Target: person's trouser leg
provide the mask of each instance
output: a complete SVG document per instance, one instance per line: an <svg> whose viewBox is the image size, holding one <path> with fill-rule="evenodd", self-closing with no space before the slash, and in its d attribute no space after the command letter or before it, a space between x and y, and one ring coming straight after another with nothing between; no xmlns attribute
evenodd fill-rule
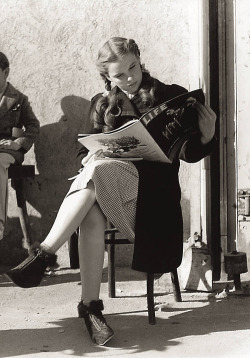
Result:
<svg viewBox="0 0 250 358"><path fill-rule="evenodd" d="M6 220L7 216L8 200L8 169L10 165L11 164L15 162L15 160L13 156L7 153L0 153L0 239L4 238L3 237L3 233Z"/></svg>

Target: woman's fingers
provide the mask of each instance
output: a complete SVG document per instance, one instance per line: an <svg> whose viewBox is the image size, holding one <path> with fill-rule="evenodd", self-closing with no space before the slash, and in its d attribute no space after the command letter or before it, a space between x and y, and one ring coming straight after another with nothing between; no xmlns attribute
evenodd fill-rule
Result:
<svg viewBox="0 0 250 358"><path fill-rule="evenodd" d="M201 103L197 102L193 106L197 109L198 115L198 121L199 127L201 134L201 142L204 144L208 143L213 137L215 133L215 129L216 115L214 111L212 110L210 106L206 105L207 104L203 105Z"/></svg>
<svg viewBox="0 0 250 358"><path fill-rule="evenodd" d="M203 118L215 121L216 120L216 116L215 112L211 109L211 107L205 104L203 106L201 103L197 102L194 105L197 109L199 115Z"/></svg>

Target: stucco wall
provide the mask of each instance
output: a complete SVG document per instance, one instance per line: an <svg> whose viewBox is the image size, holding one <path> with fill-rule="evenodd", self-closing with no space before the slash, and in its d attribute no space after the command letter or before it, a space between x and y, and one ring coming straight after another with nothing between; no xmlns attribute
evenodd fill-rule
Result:
<svg viewBox="0 0 250 358"><path fill-rule="evenodd" d="M34 147L26 156L26 163L36 164L36 179L27 181L25 186L34 239L42 240L51 227L62 199L69 188L70 182L66 179L76 173L74 160L77 150L77 136L85 119L91 97L96 93L103 90L103 84L95 68L94 63L98 48L111 36L121 36L134 38L140 47L142 61L154 76L167 83L177 83L189 89L190 76L196 76L198 71L195 51L197 47L196 39L190 36L190 27L195 32L199 21L193 16L197 11L199 0L91 0L0 0L0 26L1 30L0 49L9 57L11 65L10 82L19 89L28 95L33 108L41 124L41 134ZM181 168L181 180L183 191L183 198L185 238L189 236L189 222L190 176L194 174L194 167L184 164ZM16 236L20 240L20 235L14 193L10 187L9 214L5 242L11 243Z"/></svg>

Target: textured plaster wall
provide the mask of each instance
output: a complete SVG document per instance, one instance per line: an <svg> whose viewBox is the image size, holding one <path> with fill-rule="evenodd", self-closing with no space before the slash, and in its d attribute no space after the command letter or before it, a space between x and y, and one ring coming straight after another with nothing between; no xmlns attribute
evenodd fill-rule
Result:
<svg viewBox="0 0 250 358"><path fill-rule="evenodd" d="M196 13L199 0L84 0L0 0L0 26L1 30L0 49L9 57L11 65L10 82L28 95L34 110L41 123L41 134L34 147L26 156L26 163L36 164L36 179L25 182L25 187L34 238L40 240L47 234L54 220L60 204L71 183L66 179L76 173L74 159L77 152L77 133L82 130L91 97L98 92L103 90L103 84L95 68L94 63L98 48L111 36L115 35L134 38L140 47L142 61L154 76L167 83L177 83L188 88L190 81L190 71L194 77L198 71L194 57L190 50L197 49L197 45L190 35L190 27L195 28L197 19L189 15ZM189 220L190 175L194 173L189 165L181 165L181 181L183 189L183 197L185 237L189 236ZM5 236L10 241L16 236L20 237L14 193L10 187L9 218Z"/></svg>

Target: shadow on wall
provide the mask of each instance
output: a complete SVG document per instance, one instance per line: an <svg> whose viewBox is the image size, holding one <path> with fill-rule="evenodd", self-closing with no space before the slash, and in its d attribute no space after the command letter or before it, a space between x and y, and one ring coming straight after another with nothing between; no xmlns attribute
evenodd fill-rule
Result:
<svg viewBox="0 0 250 358"><path fill-rule="evenodd" d="M84 129L89 108L89 101L83 98L75 96L66 96L61 101L61 106L63 114L58 122L46 125L41 128L39 137L34 146L34 150L36 158L38 173L40 178L56 178L65 179L75 174L75 159L79 147L77 139L77 134Z"/></svg>
<svg viewBox="0 0 250 358"><path fill-rule="evenodd" d="M8 218L5 231L4 238L0 242L0 267L5 266L13 267L19 264L27 257L27 252L25 248L26 244L22 238L23 236L20 224L19 217L12 217ZM29 218L32 220L34 227L38 227L40 219L36 217Z"/></svg>
<svg viewBox="0 0 250 358"><path fill-rule="evenodd" d="M78 169L76 166L76 156L79 148L79 144L77 140L77 134L85 129L90 102L83 98L72 95L64 97L61 101L62 115L59 121L41 127L40 134L34 145L34 149L37 165L37 170L39 174L35 176L34 180L27 179L24 184L25 195L28 202L31 206L29 213L32 231L32 240L42 241L49 231L55 219L58 210L61 203L71 184L68 178L74 176ZM15 238L18 243L20 240L20 236Z"/></svg>

